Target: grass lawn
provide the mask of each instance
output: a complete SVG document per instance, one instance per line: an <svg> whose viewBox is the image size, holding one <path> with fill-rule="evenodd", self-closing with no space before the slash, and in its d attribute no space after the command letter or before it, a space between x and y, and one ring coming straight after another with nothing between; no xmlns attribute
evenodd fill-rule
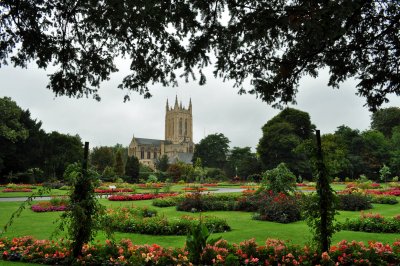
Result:
<svg viewBox="0 0 400 266"><path fill-rule="evenodd" d="M245 212L236 212L217 211L202 213L201 215L211 215L220 217L226 219L233 231L215 234L215 236L221 236L230 242L238 243L251 238L255 238L257 242L262 243L268 238L277 238L290 241L293 243L302 245L307 243L311 240L311 235L307 226L304 221L288 224L282 224L271 222L260 221L251 219L252 214ZM48 239L51 235L56 227L55 221L61 213L59 212L35 213L28 209L23 211L21 217L15 219L14 223L4 235L8 237L16 237L20 236L31 235L39 239ZM185 241L185 236L158 236L116 232L115 236L117 240L124 238L130 238L135 244L149 244L156 243L163 246L182 247ZM387 234L369 233L346 231L342 231L334 235L333 240L334 244L343 239L361 241L367 241L372 240L391 243L400 238L398 234ZM157 210L159 215L165 215L169 217L173 217L185 215L198 216L201 214L196 213L178 212L175 207L161 208L155 207L151 205L152 200L144 201L125 202L111 201L100 199L101 203L109 207L114 206L148 206ZM374 208L370 212L381 214L388 217L400 214L400 204L392 205L388 205L374 204ZM1 215L0 218L0 225L4 225L8 220L12 212L17 209L20 203L16 202L0 202ZM360 213L356 212L342 211L337 217L337 221L344 221L346 217L353 218L358 217ZM97 239L104 240L106 236L102 233L98 233ZM55 238L63 237L61 235Z"/></svg>
<svg viewBox="0 0 400 266"><path fill-rule="evenodd" d="M31 192L2 192L4 191L0 190L0 198L4 198L23 197L27 197L38 191L38 189L36 188L31 190L33 191ZM68 194L69 191L67 190L51 189L51 192L49 193L44 194L41 196L53 196L64 195Z"/></svg>

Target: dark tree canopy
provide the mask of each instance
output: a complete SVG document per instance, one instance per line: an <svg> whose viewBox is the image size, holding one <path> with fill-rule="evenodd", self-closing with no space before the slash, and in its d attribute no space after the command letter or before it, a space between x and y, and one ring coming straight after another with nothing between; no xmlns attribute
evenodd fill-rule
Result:
<svg viewBox="0 0 400 266"><path fill-rule="evenodd" d="M379 131L383 133L386 137L390 137L392 135L392 131L395 127L400 125L400 108L398 107L391 107L387 108L381 109L376 112L372 114L371 121L371 128Z"/></svg>
<svg viewBox="0 0 400 266"><path fill-rule="evenodd" d="M137 182L139 179L139 173L140 167L139 160L134 156L130 156L132 157L128 157L127 160L125 167L125 173L128 178L128 180L126 181L133 183L133 182Z"/></svg>
<svg viewBox="0 0 400 266"><path fill-rule="evenodd" d="M199 83L204 84L206 78L200 70L210 64L214 57L215 76L233 80L241 92L247 91L254 93L264 101L277 106L295 101L300 77L307 75L316 77L321 68L329 69L330 77L328 85L335 87L348 78L358 79L358 94L366 99L368 107L374 111L386 101L389 94L400 95L400 75L399 71L400 53L400 6L398 1L384 0L351 0L329 1L301 0L256 0L252 1L224 0L163 0L134 1L122 0L82 1L40 0L0 1L0 64L12 63L23 68L30 61L35 61L41 69L55 63L57 69L50 77L49 87L57 95L80 97L91 94L98 99L97 90L101 81L109 79L111 73L117 71L113 60L121 56L131 59L131 73L123 79L120 88L127 88L149 97L148 83L157 82L167 85L175 85L177 76L191 77L198 69L200 78ZM253 88L243 88L243 80L252 79Z"/></svg>
<svg viewBox="0 0 400 266"><path fill-rule="evenodd" d="M211 134L202 139L199 144L196 144L192 161L194 164L199 157L202 163L203 167L208 167L223 168L227 160L227 155L229 147L229 139L221 133L217 133L215 134Z"/></svg>
<svg viewBox="0 0 400 266"><path fill-rule="evenodd" d="M287 108L271 119L262 127L263 135L258 144L257 148L257 152L264 167L264 169L273 169L283 162L297 175L301 175L304 177L310 177L310 167L308 164L308 159L303 152L298 152L297 149L302 145L304 141L309 140L312 136L315 126L311 123L309 114L299 110L291 108Z"/></svg>

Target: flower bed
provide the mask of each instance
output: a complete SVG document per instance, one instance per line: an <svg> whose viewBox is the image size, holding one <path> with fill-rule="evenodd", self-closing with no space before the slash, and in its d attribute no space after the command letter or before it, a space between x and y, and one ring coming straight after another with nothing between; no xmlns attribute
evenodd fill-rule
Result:
<svg viewBox="0 0 400 266"><path fill-rule="evenodd" d="M209 187L217 187L218 185L218 183L206 183L201 185L204 185L202 186Z"/></svg>
<svg viewBox="0 0 400 266"><path fill-rule="evenodd" d="M95 193L106 194L118 193L127 192L134 192L134 190L130 188L116 188L114 189L95 189Z"/></svg>
<svg viewBox="0 0 400 266"><path fill-rule="evenodd" d="M138 187L143 189L150 188L155 189L164 187L166 185L163 183L147 183L145 184L138 184Z"/></svg>
<svg viewBox="0 0 400 266"><path fill-rule="evenodd" d="M231 244L224 240L220 240L212 245L207 245L200 254L200 265L335 265L400 265L400 242L396 242L391 245L372 241L367 244L360 242L351 242L344 240L335 245L331 246L329 252L319 253L313 248L306 246L302 247L288 244L280 240L268 239L264 245L259 245L252 239L236 244ZM156 244L150 245L134 245L131 240L122 240L114 245L109 241L83 246L81 257L69 262L71 252L66 241L35 240L31 237L9 239L0 239L0 250L3 260L21 261L53 265L66 265L70 264L85 265L175 265L187 266L192 265L189 260L190 256L189 252L182 248L164 248Z"/></svg>
<svg viewBox="0 0 400 266"><path fill-rule="evenodd" d="M365 213L361 213L361 215L359 218L351 219L347 219L342 225L342 229L346 230L355 231L371 232L378 233L400 233L400 214L392 218L386 218L379 214Z"/></svg>
<svg viewBox="0 0 400 266"><path fill-rule="evenodd" d="M3 192L32 192L32 189L26 188L6 188L1 191Z"/></svg>
<svg viewBox="0 0 400 266"><path fill-rule="evenodd" d="M32 205L31 208L32 211L37 212L50 212L59 211L63 211L67 210L67 206L64 205L60 206L51 206L45 207L38 205Z"/></svg>
<svg viewBox="0 0 400 266"><path fill-rule="evenodd" d="M126 207L107 210L107 218L106 223L116 230L123 232L129 232L142 234L161 235L186 235L194 224L198 223L198 219L191 216L183 216L179 218L168 218L164 216L157 216L157 211L146 208L133 207ZM202 221L207 228L213 232L223 232L231 230L229 226L224 219L210 216L203 216Z"/></svg>
<svg viewBox="0 0 400 266"><path fill-rule="evenodd" d="M379 195L398 196L400 196L400 188L395 187L393 188L392 188L384 190L367 190L364 192L368 194Z"/></svg>
<svg viewBox="0 0 400 266"><path fill-rule="evenodd" d="M28 184L18 184L10 183L5 186L6 188L17 189L32 189L36 188L36 185Z"/></svg>
<svg viewBox="0 0 400 266"><path fill-rule="evenodd" d="M31 210L35 212L46 212L61 211L65 211L68 207L68 205L69 201L67 197L54 197L49 201L42 201L35 205L31 205Z"/></svg>
<svg viewBox="0 0 400 266"><path fill-rule="evenodd" d="M371 198L368 196L364 194L360 193L356 193L338 194L339 202L338 209L340 210L353 211L358 211L363 210L372 209Z"/></svg>
<svg viewBox="0 0 400 266"><path fill-rule="evenodd" d="M108 196L108 200L113 201L129 201L144 200L148 200L158 198L170 197L180 195L177 193L161 193L157 194L151 193L147 193L149 194L141 194L121 195L113 195L109 197Z"/></svg>
<svg viewBox="0 0 400 266"><path fill-rule="evenodd" d="M187 191L207 191L208 189L209 188L199 187L184 187L186 188L182 188L182 190Z"/></svg>

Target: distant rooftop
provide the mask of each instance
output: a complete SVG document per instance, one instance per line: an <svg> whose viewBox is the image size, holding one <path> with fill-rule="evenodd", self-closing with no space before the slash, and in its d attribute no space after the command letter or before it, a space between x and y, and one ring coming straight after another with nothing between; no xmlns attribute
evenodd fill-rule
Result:
<svg viewBox="0 0 400 266"><path fill-rule="evenodd" d="M138 144L149 145L161 145L161 143L163 140L152 139L142 138L135 138L135 139Z"/></svg>

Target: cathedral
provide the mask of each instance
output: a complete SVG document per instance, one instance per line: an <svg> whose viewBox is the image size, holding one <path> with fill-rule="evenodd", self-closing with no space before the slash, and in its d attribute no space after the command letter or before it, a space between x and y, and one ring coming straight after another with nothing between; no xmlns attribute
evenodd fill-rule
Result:
<svg viewBox="0 0 400 266"><path fill-rule="evenodd" d="M190 164L192 159L194 150L193 135L192 103L190 99L188 108L183 107L182 102L178 105L178 100L176 95L174 106L169 107L168 98L166 104L165 127L165 140L141 138L136 138L134 135L128 148L128 156L136 156L139 160L139 162L154 169L156 159L164 155L167 155L169 159L169 163L175 163L179 161Z"/></svg>

